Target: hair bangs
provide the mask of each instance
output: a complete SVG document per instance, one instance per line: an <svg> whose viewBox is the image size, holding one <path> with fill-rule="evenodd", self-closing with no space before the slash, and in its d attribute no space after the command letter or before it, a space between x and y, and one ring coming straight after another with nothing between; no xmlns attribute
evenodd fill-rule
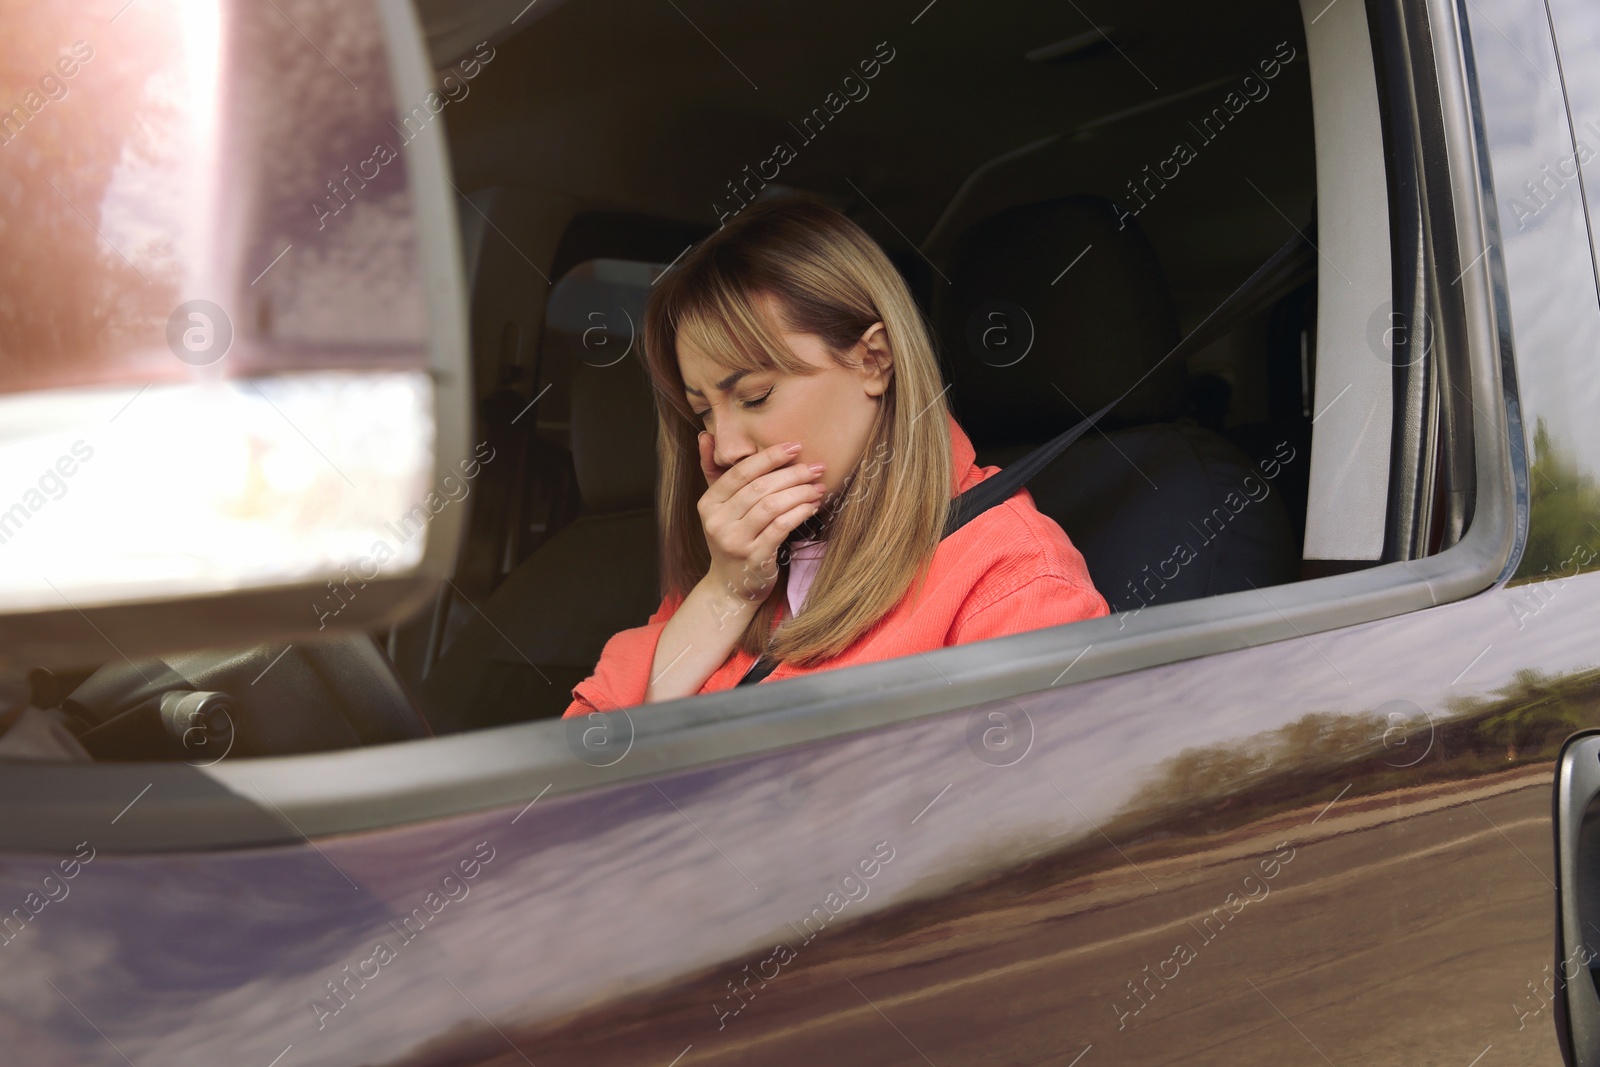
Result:
<svg viewBox="0 0 1600 1067"><path fill-rule="evenodd" d="M782 338L782 301L771 295L719 284L700 299L681 309L675 324L676 340L691 346L730 371L758 371L776 369L789 373L808 373L810 367L795 355Z"/></svg>

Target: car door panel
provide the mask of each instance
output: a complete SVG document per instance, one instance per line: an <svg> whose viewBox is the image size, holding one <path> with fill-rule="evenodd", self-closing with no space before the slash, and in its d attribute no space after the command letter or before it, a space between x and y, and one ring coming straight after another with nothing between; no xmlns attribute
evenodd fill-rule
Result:
<svg viewBox="0 0 1600 1067"><path fill-rule="evenodd" d="M511 1046L537 1063L686 1062L1067 1063L1089 1046L1120 1063L1285 1061L1325 1053L1336 1062L1469 1061L1489 1043L1553 1063L1548 1018L1528 992L1550 956L1548 769L1569 720L1520 716L1518 670L1540 670L1574 724L1590 724L1588 662L1597 578L1586 576L1531 620L1519 617L1517 588L1341 631L1059 688L1028 698L694 770L381 832L322 838L313 845L180 856L98 855L4 950L25 963L1 976L6 1014L65 1063L135 1062L210 1063L237 1051L290 1063L520 1063ZM0 892L19 901L49 868L45 857L7 857Z"/></svg>

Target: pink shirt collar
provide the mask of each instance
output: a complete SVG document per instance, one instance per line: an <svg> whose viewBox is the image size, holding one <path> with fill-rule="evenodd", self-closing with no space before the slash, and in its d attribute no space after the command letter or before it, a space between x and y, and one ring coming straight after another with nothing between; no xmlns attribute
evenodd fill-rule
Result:
<svg viewBox="0 0 1600 1067"><path fill-rule="evenodd" d="M792 544L787 582L787 598L790 617L797 615L801 609L826 549L826 541L803 541ZM982 480L980 469L975 467L975 450L968 437L953 417L947 413L952 459L952 497Z"/></svg>

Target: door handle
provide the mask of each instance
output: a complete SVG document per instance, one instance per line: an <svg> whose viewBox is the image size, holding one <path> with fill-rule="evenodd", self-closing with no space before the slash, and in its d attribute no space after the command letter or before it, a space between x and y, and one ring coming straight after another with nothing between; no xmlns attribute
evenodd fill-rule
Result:
<svg viewBox="0 0 1600 1067"><path fill-rule="evenodd" d="M1553 793L1553 818L1556 864L1556 892L1554 1020L1567 1067L1600 1067L1600 953L1593 947L1600 944L1600 729L1576 733L1565 742L1558 758Z"/></svg>

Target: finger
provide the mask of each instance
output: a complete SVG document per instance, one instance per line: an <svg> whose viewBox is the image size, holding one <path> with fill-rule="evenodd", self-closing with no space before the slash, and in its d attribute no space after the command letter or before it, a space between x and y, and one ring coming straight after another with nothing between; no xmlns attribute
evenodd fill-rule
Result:
<svg viewBox="0 0 1600 1067"><path fill-rule="evenodd" d="M755 479L728 500L726 506L733 520L743 518L764 498L791 488L821 481L825 468L822 464L804 464L793 462L787 465Z"/></svg>
<svg viewBox="0 0 1600 1067"><path fill-rule="evenodd" d="M735 537L743 542L754 543L772 523L798 506L809 505L819 506L824 496L824 489L817 483L808 483L763 497L741 520L734 524Z"/></svg>
<svg viewBox="0 0 1600 1067"><path fill-rule="evenodd" d="M698 434L697 443L701 467L707 483L708 488L717 482L725 470L717 465L714 458L715 443L713 435L707 431L702 431Z"/></svg>
<svg viewBox="0 0 1600 1067"><path fill-rule="evenodd" d="M735 463L719 478L709 494L713 503L720 503L729 499L756 478L791 462L798 453L801 446L796 441L767 447Z"/></svg>
<svg viewBox="0 0 1600 1067"><path fill-rule="evenodd" d="M779 547L791 532L817 512L819 504L811 502L796 505L775 518L761 534L752 543L751 559L765 561L774 557Z"/></svg>

